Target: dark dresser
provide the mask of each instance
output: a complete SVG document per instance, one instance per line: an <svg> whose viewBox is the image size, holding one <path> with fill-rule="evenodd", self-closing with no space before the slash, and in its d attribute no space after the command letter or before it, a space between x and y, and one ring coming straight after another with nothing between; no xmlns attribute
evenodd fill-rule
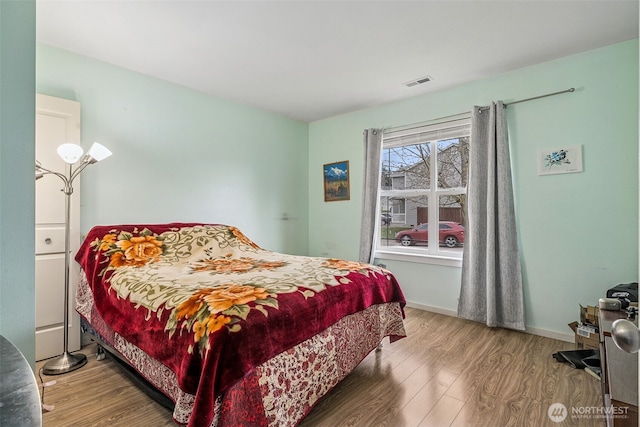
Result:
<svg viewBox="0 0 640 427"><path fill-rule="evenodd" d="M617 347L611 336L611 326L616 319L627 318L626 311L613 311L599 310L600 341L601 375L602 391L606 413L607 426L622 427L631 426L638 427L638 353L627 353ZM637 318L634 323L638 324Z"/></svg>

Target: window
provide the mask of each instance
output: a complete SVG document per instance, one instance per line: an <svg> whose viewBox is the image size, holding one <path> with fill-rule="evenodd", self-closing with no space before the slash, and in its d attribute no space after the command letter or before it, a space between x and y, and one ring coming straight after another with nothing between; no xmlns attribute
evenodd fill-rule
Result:
<svg viewBox="0 0 640 427"><path fill-rule="evenodd" d="M384 133L383 140L379 208L379 228L376 239L376 256L384 258L393 255L413 260L442 258L461 259L464 246L466 207L466 191L468 172L468 159L470 124L468 117L457 117L443 122L393 129Z"/></svg>

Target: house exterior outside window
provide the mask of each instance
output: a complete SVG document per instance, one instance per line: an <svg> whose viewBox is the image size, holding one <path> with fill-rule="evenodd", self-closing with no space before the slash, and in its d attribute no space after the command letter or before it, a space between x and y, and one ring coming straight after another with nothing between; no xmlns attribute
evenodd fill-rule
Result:
<svg viewBox="0 0 640 427"><path fill-rule="evenodd" d="M394 129L384 133L379 203L380 227L376 240L376 257L395 258L423 261L427 258L440 258L461 259L463 251L466 210L466 195L470 125L469 119L465 117L440 123Z"/></svg>

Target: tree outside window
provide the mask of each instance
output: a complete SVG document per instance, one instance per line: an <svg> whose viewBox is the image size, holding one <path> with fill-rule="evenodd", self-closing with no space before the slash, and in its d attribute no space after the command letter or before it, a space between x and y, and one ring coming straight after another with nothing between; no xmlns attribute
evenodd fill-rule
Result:
<svg viewBox="0 0 640 427"><path fill-rule="evenodd" d="M466 190L468 175L469 147L469 120L448 129L440 127L435 132L427 127L420 128L421 132L409 134L405 133L397 137L384 135L383 142L380 194L380 231L375 250L405 253L419 253L426 255L461 257L464 246L464 233L466 222Z"/></svg>

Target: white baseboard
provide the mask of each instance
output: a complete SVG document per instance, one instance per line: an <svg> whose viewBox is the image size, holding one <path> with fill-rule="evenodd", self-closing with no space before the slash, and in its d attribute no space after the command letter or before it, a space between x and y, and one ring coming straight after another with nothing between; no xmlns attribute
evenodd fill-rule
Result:
<svg viewBox="0 0 640 427"><path fill-rule="evenodd" d="M431 306L426 305L407 301L406 304L407 307L419 309L425 311L432 312L449 316L457 317L457 312L454 310L447 309L439 307Z"/></svg>
<svg viewBox="0 0 640 427"><path fill-rule="evenodd" d="M541 336L558 340L568 342L575 342L574 334L570 333L562 333L539 328L526 326L524 331L530 334ZM408 307L436 313L454 317L457 317L457 312L454 310L411 302L407 301L406 306Z"/></svg>
<svg viewBox="0 0 640 427"><path fill-rule="evenodd" d="M568 342L575 343L575 335L572 333L563 333L555 331L546 330L544 329L526 326L525 332L535 335L541 336L558 340Z"/></svg>

